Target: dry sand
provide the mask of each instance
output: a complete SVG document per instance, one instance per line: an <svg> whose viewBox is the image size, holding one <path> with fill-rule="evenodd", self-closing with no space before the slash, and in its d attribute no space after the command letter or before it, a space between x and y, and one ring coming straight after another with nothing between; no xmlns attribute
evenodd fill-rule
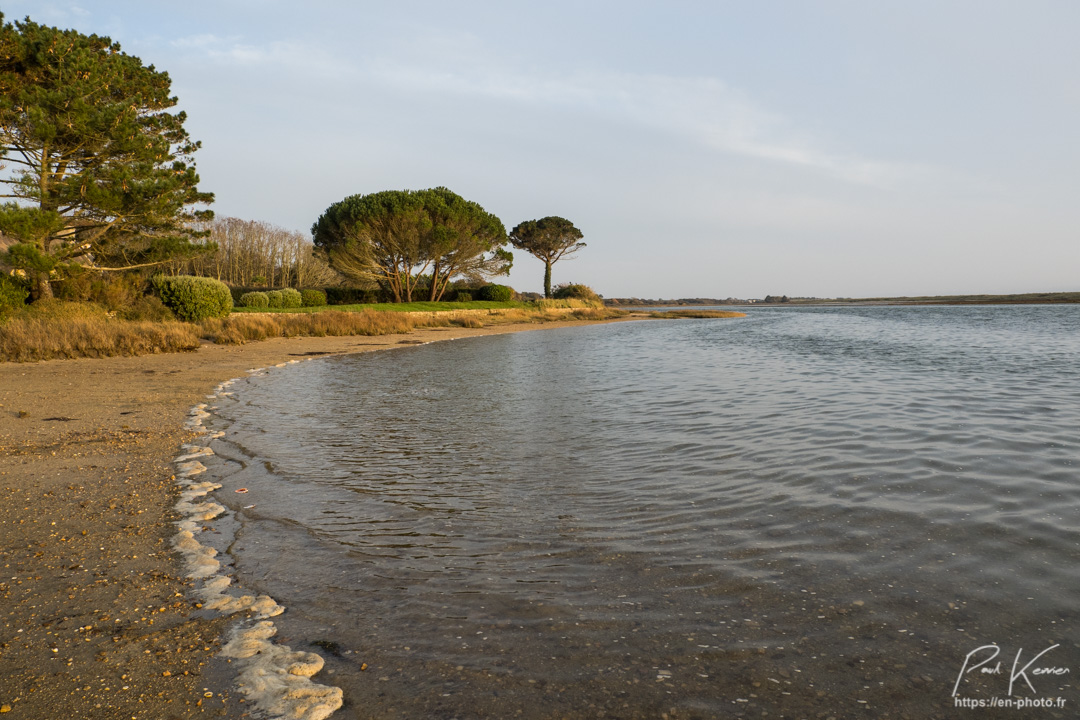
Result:
<svg viewBox="0 0 1080 720"><path fill-rule="evenodd" d="M192 353L99 359L61 360L27 364L0 363L0 678L0 713L14 719L246 717L249 711L218 654L223 630L232 618L216 617L197 609L178 554L172 548L179 491L170 462L195 435L183 429L188 411L224 380L245 375L249 369L316 355L364 352L420 342L594 323L561 322L488 327L420 329L403 336L274 339L242 346L206 345Z"/></svg>

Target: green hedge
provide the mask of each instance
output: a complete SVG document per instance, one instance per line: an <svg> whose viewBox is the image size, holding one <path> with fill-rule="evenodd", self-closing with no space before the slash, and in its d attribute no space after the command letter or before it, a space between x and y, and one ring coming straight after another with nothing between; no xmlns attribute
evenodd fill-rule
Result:
<svg viewBox="0 0 1080 720"><path fill-rule="evenodd" d="M154 290L163 302L180 320L195 321L212 317L223 317L228 315L233 306L232 297L228 287L224 283L210 278L189 276L169 276L159 275L152 278L151 283Z"/></svg>
<svg viewBox="0 0 1080 720"><path fill-rule="evenodd" d="M477 298L484 301L507 302L513 299L514 291L508 286L496 284L489 284L479 289L477 293Z"/></svg>
<svg viewBox="0 0 1080 720"><path fill-rule="evenodd" d="M279 291L282 296L282 307L287 308L297 308L302 307L302 296L299 290L291 288L284 288Z"/></svg>
<svg viewBox="0 0 1080 720"><path fill-rule="evenodd" d="M238 306L256 308L267 308L269 305L269 300L265 292L259 291L254 291L245 293L239 297Z"/></svg>
<svg viewBox="0 0 1080 720"><path fill-rule="evenodd" d="M306 289L300 291L301 298L303 307L317 307L327 305L327 295L322 291L314 289Z"/></svg>
<svg viewBox="0 0 1080 720"><path fill-rule="evenodd" d="M281 291L277 290L270 290L265 293L268 299L268 307L273 308L283 308L283 297Z"/></svg>

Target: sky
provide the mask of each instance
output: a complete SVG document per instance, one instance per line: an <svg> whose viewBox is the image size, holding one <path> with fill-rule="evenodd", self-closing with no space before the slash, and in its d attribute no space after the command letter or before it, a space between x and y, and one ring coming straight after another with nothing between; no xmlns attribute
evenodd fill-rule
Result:
<svg viewBox="0 0 1080 720"><path fill-rule="evenodd" d="M276 0L99 1L3 0L5 20L23 19L112 37L125 51L170 74L190 135L203 143L195 158L203 190L215 193L214 212L306 232L327 206L351 194L445 186L501 218L508 230L523 220L562 215L582 230L587 247L553 267L553 282L584 282L606 297L851 297L1080 291L1080 4L1070 0L896 0L763 0L759 2L515 1L280 2ZM519 250L508 283L520 291L542 291L543 265Z"/></svg>

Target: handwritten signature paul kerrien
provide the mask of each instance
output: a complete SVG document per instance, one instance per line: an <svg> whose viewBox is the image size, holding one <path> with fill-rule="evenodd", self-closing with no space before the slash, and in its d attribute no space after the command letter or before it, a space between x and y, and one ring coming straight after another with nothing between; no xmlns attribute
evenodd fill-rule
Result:
<svg viewBox="0 0 1080 720"><path fill-rule="evenodd" d="M1049 666L1032 667L1039 659L1061 645L1056 644L1047 648L1033 657L1029 662L1018 670L1024 648L1019 649L1015 657L1009 677L1008 695L1012 696L1014 686L1017 680L1022 679L1033 693L1037 692L1029 676L1042 676L1046 675L1057 676L1069 674L1071 670L1067 667ZM978 670L981 675L1001 675L1001 661L992 666L988 665L999 656L1001 649L997 644L990 644L979 647L967 654L955 684L952 696L956 696L961 682L966 674ZM973 665L971 664L972 658L983 652L990 652L989 656Z"/></svg>

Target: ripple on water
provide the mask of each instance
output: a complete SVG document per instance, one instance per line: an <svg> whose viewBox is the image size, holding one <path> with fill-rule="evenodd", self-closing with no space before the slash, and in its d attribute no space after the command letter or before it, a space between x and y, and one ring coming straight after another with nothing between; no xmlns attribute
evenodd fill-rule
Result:
<svg viewBox="0 0 1080 720"><path fill-rule="evenodd" d="M963 656L982 643L1041 648L1073 636L1080 539L1075 463L1078 455L1080 322L1072 307L796 309L754 312L746 320L633 323L501 336L308 363L243 383L224 413L232 424L227 438L249 458L246 483L259 500L234 548L240 580L288 605L281 632L309 640L332 639L343 651L327 660L347 698L373 717L593 717L654 717L673 708L691 717L742 712L801 715L901 706L914 717L944 712ZM994 689L990 678L966 684L968 693ZM1044 680L1048 694L1060 693L1058 680Z"/></svg>

